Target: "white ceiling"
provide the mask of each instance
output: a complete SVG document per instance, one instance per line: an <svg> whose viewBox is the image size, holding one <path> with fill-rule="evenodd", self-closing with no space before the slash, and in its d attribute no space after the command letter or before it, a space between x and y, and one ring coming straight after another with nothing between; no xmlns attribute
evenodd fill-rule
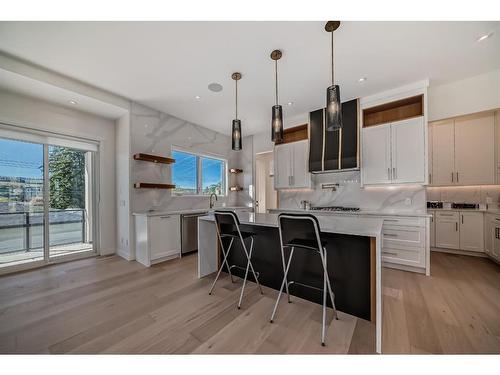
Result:
<svg viewBox="0 0 500 375"><path fill-rule="evenodd" d="M230 77L232 72L239 71L244 75L239 84L239 112L245 135L268 130L274 97L274 65L268 54L277 47L284 52L279 64L280 100L284 107L285 120L324 105L325 90L330 81L330 39L323 22L22 22L0 22L0 50L21 58L192 122L228 134L234 113L234 82ZM500 22L344 22L335 33L336 80L341 86L342 100L363 96L427 78L434 84L463 78L500 68ZM221 93L210 92L206 86L214 81L225 86ZM492 37L480 43L476 42L477 37L496 30ZM360 76L369 78L363 84L357 83ZM294 106L286 105L290 100Z"/></svg>

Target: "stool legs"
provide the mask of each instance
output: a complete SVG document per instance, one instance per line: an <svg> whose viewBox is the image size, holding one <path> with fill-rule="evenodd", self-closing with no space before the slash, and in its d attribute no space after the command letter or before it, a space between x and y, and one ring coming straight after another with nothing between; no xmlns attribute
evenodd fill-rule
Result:
<svg viewBox="0 0 500 375"><path fill-rule="evenodd" d="M334 296L331 288L330 281L328 276L327 267L327 263L326 250L324 247L320 253L321 259L324 271L324 275L323 298L323 308L322 323L322 327L321 342L322 346L325 346L326 326L326 311L327 291L330 296L334 313L335 319L338 319L337 312L334 301Z"/></svg>
<svg viewBox="0 0 500 375"><path fill-rule="evenodd" d="M247 265L244 278L242 287L239 300L237 307L240 309L246 283L249 270L251 267L251 270L258 286L260 290L261 294L263 294L263 293L262 289L252 265L251 261L251 257L253 250L254 239L255 238L251 237L251 243L250 250L247 254L246 246L242 240L244 250L247 257Z"/></svg>
<svg viewBox="0 0 500 375"><path fill-rule="evenodd" d="M227 261L227 258L231 249L234 239L235 238L232 238L229 246L227 252L224 249L222 242L222 240L220 241L221 245L221 249L223 253L224 256L223 261L219 269L215 279L210 289L209 294L210 296L212 292L221 273L224 264L226 264L229 273L231 278L231 281L234 282L232 276L231 272L230 267Z"/></svg>
<svg viewBox="0 0 500 375"><path fill-rule="evenodd" d="M273 322L277 309L284 286L287 285L287 291L288 293L287 276L293 255L294 249L292 246L290 256L286 267L284 273L284 275L282 283L280 289L270 320L271 324ZM282 255L283 253L283 248L282 250Z"/></svg>

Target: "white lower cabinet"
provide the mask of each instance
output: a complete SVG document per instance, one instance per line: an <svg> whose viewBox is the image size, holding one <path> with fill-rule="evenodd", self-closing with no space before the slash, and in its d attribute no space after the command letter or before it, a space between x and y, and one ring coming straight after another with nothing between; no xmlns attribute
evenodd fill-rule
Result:
<svg viewBox="0 0 500 375"><path fill-rule="evenodd" d="M385 264L407 266L428 272L427 267L427 258L428 250L426 242L426 219L419 217L383 217L384 221L383 227L382 260Z"/></svg>
<svg viewBox="0 0 500 375"><path fill-rule="evenodd" d="M459 212L454 212L448 211L442 212L436 211L436 219L435 223L436 237L435 241L436 243L436 247L442 248L455 249L460 249L459 218Z"/></svg>
<svg viewBox="0 0 500 375"><path fill-rule="evenodd" d="M489 234L487 233L488 238L485 242L486 247L486 251L489 256L495 259L500 263L500 215L487 215L488 220L486 225L488 231L489 229Z"/></svg>
<svg viewBox="0 0 500 375"><path fill-rule="evenodd" d="M171 258L181 253L181 242L180 219L180 215L163 215L161 216L135 216L136 244L136 260L143 265L148 266Z"/></svg>
<svg viewBox="0 0 500 375"><path fill-rule="evenodd" d="M482 212L460 212L460 249L467 251L484 252L484 216Z"/></svg>

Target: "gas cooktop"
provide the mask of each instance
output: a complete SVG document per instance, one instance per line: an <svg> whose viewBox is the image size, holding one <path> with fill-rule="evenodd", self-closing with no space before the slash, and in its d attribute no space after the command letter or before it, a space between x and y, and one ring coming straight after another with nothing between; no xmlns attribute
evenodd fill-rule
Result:
<svg viewBox="0 0 500 375"><path fill-rule="evenodd" d="M322 211L333 211L352 212L356 212L360 210L360 208L356 207L333 206L327 206L329 207L311 207L311 210Z"/></svg>

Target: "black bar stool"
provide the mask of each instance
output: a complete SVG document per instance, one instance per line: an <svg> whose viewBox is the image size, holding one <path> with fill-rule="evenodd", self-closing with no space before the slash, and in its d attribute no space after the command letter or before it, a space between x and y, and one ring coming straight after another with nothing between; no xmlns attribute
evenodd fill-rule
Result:
<svg viewBox="0 0 500 375"><path fill-rule="evenodd" d="M216 229L223 255L223 261L219 269L216 277L209 291L209 295L211 295L214 288L223 268L224 264L226 265L232 282L234 282L231 271L233 267L244 269L236 265L229 265L227 259L231 250L234 240L239 239L240 240L247 259L245 274L239 300L237 307L240 309L246 283L249 270L250 268L262 295L264 293L258 280L258 273L256 273L251 262L254 240L254 234L252 233L240 231L240 223L236 214L231 211L216 210L214 213L216 224ZM226 251L223 242L223 238L230 238L231 240ZM244 239L251 238L250 250L248 252ZM237 229L233 231L233 225Z"/></svg>
<svg viewBox="0 0 500 375"><path fill-rule="evenodd" d="M282 259L284 275L280 290L274 307L270 321L272 323L274 319L284 286L290 303L289 285L294 283L303 286L318 289L318 288L293 281L288 282L287 277L295 248L316 253L320 256L323 268L323 310L322 325L321 344L325 347L326 312L327 291L331 300L335 319L338 319L334 301L334 296L331 287L327 269L326 241L321 240L319 222L315 216L308 214L295 214L283 213L278 216L278 222L280 238ZM286 265L284 250L285 246L291 249L289 258Z"/></svg>

